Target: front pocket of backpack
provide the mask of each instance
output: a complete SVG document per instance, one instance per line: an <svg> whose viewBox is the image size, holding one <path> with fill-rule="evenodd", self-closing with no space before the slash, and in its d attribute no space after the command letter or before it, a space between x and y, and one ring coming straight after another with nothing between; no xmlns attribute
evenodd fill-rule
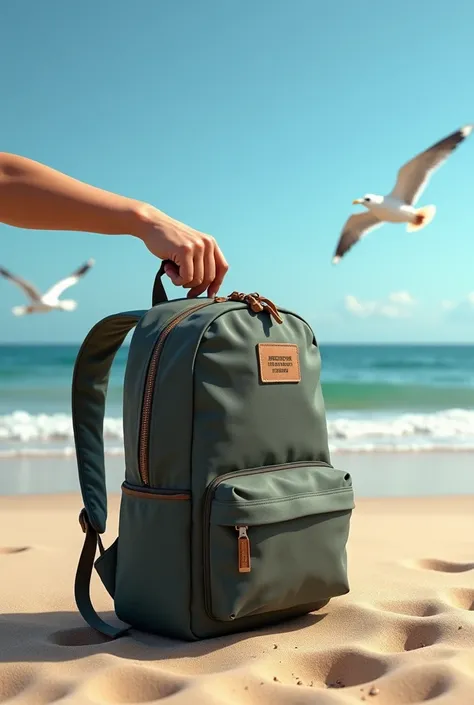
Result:
<svg viewBox="0 0 474 705"><path fill-rule="evenodd" d="M207 489L204 514L204 589L207 614L214 620L228 621L268 612L291 610L304 605L311 605L348 592L346 549L354 498L350 475L322 463L295 463L282 466L272 466L227 474L216 479Z"/></svg>

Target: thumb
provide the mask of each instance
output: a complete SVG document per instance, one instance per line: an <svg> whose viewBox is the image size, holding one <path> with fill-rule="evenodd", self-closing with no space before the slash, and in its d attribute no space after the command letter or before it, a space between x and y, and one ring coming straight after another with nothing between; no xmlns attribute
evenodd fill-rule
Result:
<svg viewBox="0 0 474 705"><path fill-rule="evenodd" d="M170 278L173 284L177 285L181 278L179 272L179 268L174 262L168 261L164 267L164 271L166 275Z"/></svg>

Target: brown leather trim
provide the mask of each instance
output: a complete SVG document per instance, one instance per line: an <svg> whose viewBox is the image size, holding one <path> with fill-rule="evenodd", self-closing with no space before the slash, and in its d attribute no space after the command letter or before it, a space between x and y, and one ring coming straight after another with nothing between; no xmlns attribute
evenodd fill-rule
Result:
<svg viewBox="0 0 474 705"><path fill-rule="evenodd" d="M122 492L130 496L142 499L154 499L176 501L182 501L190 499L190 494L179 493L173 494L161 494L157 492L146 492L138 490L133 490L127 487L122 486Z"/></svg>
<svg viewBox="0 0 474 705"><path fill-rule="evenodd" d="M299 361L299 350L297 344L275 343L261 343L257 345L259 365L260 377L262 383L297 383L301 381L301 373Z"/></svg>

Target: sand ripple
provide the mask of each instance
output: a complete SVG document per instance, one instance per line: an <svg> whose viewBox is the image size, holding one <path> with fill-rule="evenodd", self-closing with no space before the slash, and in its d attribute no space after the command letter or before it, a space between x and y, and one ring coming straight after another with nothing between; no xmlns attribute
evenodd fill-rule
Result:
<svg viewBox="0 0 474 705"><path fill-rule="evenodd" d="M77 529L78 498L61 499L61 532L57 531L56 507L49 498L18 499L11 514L3 511L0 497L0 521L2 577L0 593L0 703L11 705L112 705L168 702L172 705L354 705L361 702L382 705L471 705L474 701L474 566L470 544L474 501L453 498L410 502L358 501L349 547L351 593L332 601L318 613L270 629L195 643L183 643L134 632L127 637L111 642L83 624L73 602L73 579L82 538ZM110 618L111 599L94 579L93 601L106 619ZM43 550L27 550L36 537L27 527L35 526ZM425 558L437 549L440 557ZM111 502L111 509L116 518L117 505ZM453 516L457 524L450 534Z"/></svg>

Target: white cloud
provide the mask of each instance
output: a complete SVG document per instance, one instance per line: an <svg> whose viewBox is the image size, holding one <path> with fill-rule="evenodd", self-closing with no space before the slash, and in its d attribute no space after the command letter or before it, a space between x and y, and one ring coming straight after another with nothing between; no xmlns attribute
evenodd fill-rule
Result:
<svg viewBox="0 0 474 705"><path fill-rule="evenodd" d="M467 313L471 311L472 308L474 308L474 292L470 292L464 297L458 301L448 300L443 300L439 303L442 310L449 313L450 312L458 311L462 309Z"/></svg>
<svg viewBox="0 0 474 705"><path fill-rule="evenodd" d="M415 300L408 291L402 291L398 292L394 292L390 294L388 298L392 303L408 305L413 305L415 302Z"/></svg>
<svg viewBox="0 0 474 705"><path fill-rule="evenodd" d="M441 300L440 305L444 320L456 322L460 323L472 320L474 312L474 292L470 292L457 301L453 300Z"/></svg>
<svg viewBox="0 0 474 705"><path fill-rule="evenodd" d="M345 309L352 314L361 317L366 317L376 315L389 318L398 318L410 316L411 308L416 302L409 292L403 291L390 293L387 300L373 301L362 301L351 295L345 296Z"/></svg>
<svg viewBox="0 0 474 705"><path fill-rule="evenodd" d="M374 309L374 302L362 302L358 300L355 296L351 295L347 295L345 298L345 306L346 310L347 310L355 315L364 316L372 314Z"/></svg>

